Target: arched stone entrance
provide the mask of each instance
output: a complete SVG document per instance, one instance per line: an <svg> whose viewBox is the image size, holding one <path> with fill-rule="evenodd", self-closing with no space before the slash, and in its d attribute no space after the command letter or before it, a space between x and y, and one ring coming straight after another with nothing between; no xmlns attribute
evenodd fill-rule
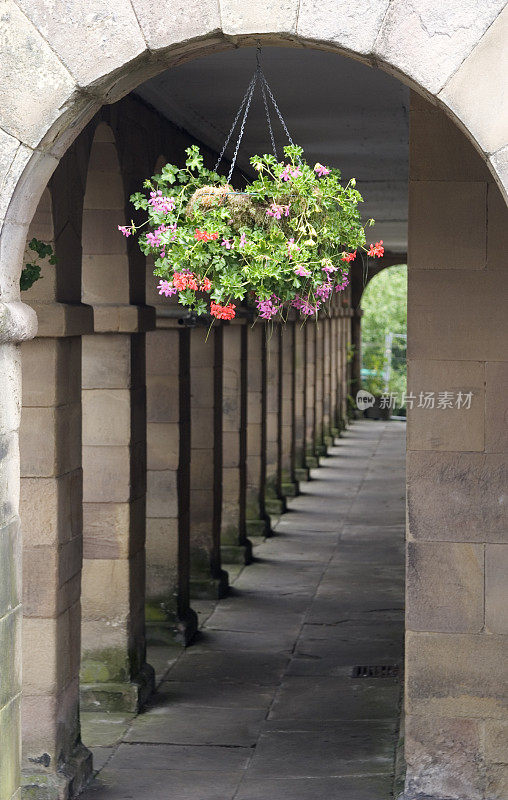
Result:
<svg viewBox="0 0 508 800"><path fill-rule="evenodd" d="M504 554L498 510L503 487L501 425L497 401L503 358L502 316L497 317L506 244L503 232L506 210L486 168L507 197L508 154L503 96L503 53L508 15L503 2L447 6L431 2L417 12L407 1L391 0L375 7L359 2L355 10L290 1L284 8L266 10L261 4L211 3L163 12L146 1L102 3L49 12L43 3L23 3L7 2L2 21L5 45L0 65L3 100L0 124L2 177L0 263L2 370L0 429L4 438L1 533L8 586L13 587L0 610L8 643L11 677L1 698L2 730L6 730L4 795L16 797L17 774L19 682L17 649L12 646L20 612L14 568L20 536L17 523L19 473L16 432L19 426L20 373L17 343L36 335L35 313L19 301L18 281L27 230L40 197L62 154L102 104L114 102L148 77L182 61L217 50L263 42L330 49L388 70L422 94L432 104L415 102L413 117L412 218L426 212L425 236L412 229L409 260L414 272L410 296L410 382L415 393L426 390L426 382L445 392L450 375L456 388L473 386L483 400L476 409L474 424L464 419L457 430L443 428L438 417L410 419L409 534L410 571L407 698L412 717L408 749L409 774L408 797L458 795L457 781L464 772L464 752L470 770L464 779L472 797L496 797L495 775L500 772L494 742L502 729L495 666L501 664L506 632L488 600L498 596L498 567ZM454 223L442 269L435 269L435 255L450 232L441 222L453 213ZM468 135L479 155L472 153L438 109L442 110ZM438 159L433 148L444 141L457 144ZM430 271L439 303L431 307L428 291ZM463 607L459 620L451 613L436 615L442 608ZM439 331L439 346L428 334L428 329ZM461 577L447 584L450 572ZM477 769L469 766L482 753Z"/></svg>

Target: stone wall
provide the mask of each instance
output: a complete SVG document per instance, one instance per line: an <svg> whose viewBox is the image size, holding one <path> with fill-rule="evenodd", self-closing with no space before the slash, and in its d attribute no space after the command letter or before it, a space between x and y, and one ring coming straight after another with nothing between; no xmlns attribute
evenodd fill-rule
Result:
<svg viewBox="0 0 508 800"><path fill-rule="evenodd" d="M506 688L508 657L507 616L508 516L506 506L506 471L508 396L508 317L506 312L508 296L508 212L498 189L478 154L445 116L433 106L413 94L411 113L408 338L408 387L416 399L408 404L408 497L406 719L407 798L422 796L496 800L508 796ZM419 407L420 393L435 392L435 408ZM438 407L439 393L450 392L453 407ZM457 393L472 394L471 402L456 408Z"/></svg>

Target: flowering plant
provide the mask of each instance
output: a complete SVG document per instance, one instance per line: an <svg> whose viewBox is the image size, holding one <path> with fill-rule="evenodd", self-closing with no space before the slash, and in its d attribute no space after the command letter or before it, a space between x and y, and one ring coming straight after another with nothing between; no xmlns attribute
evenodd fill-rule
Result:
<svg viewBox="0 0 508 800"><path fill-rule="evenodd" d="M350 263L361 248L370 256L383 256L382 240L366 249L364 230L357 207L362 198L352 178L346 186L340 184L340 171L317 164L312 168L302 158L302 148L292 145L284 148L285 160L279 163L273 155L254 156L250 159L258 177L241 192L235 192L225 179L205 168L199 147L187 148L187 160L184 168L169 164L144 184L149 194L138 193L130 197L134 207L148 213L143 225L118 226L125 236L138 233L141 250L155 259L154 274L159 277L158 292L167 297L178 294L178 302L193 309L199 315L209 313L218 319L232 319L240 302L254 303L261 318L284 317L290 307L295 308L304 316L317 315L336 292L347 288ZM148 233L141 229L148 224Z"/></svg>

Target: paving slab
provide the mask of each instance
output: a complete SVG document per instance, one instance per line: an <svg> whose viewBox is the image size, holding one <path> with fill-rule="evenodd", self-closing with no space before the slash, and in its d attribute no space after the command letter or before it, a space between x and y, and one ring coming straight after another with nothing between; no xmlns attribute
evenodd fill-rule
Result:
<svg viewBox="0 0 508 800"><path fill-rule="evenodd" d="M276 536L255 546L256 561L248 568L236 564L233 588L224 601L195 603L201 627L194 646L187 648L159 648L148 651L162 681L142 712L136 716L83 714L84 741L93 745L98 775L82 796L82 800L352 800L390 800L392 795L401 685L399 678L351 678L352 666L403 664L404 536L404 426L399 423L363 421L353 424L326 457L276 526Z"/></svg>

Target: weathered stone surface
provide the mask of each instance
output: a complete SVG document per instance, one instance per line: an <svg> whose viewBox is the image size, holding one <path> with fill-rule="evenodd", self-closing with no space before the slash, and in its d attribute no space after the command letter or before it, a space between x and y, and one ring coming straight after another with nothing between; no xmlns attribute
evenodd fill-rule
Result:
<svg viewBox="0 0 508 800"><path fill-rule="evenodd" d="M367 54L371 52L390 0L362 0L353 6L343 0L339 2L321 2L317 4L309 0L301 0L298 14L297 31L298 35L312 40L319 40L332 43L342 48L361 54Z"/></svg>
<svg viewBox="0 0 508 800"><path fill-rule="evenodd" d="M160 517L165 518L177 517L178 511L176 485L176 472L172 470L156 471L150 470L147 475L147 517L154 518Z"/></svg>
<svg viewBox="0 0 508 800"><path fill-rule="evenodd" d="M493 172L497 179L498 184L504 195L506 201L508 202L508 145L499 150L488 158Z"/></svg>
<svg viewBox="0 0 508 800"><path fill-rule="evenodd" d="M408 358L408 390L414 395L413 408L408 402L408 418L410 423L408 427L407 444L408 450L463 451L484 451L484 418L485 390L484 365L481 361L451 360L444 360L448 354L442 354L443 360L432 360L430 353L430 340L428 336L429 322L427 317L426 326L421 323L417 329L414 319L412 324L414 353L417 349L422 352L424 345L429 352L429 358L425 359L426 351L417 358ZM420 395L424 398L426 393L434 393L434 409L425 408L424 399L420 406ZM460 408L455 405L459 391L464 399L465 395L472 393L469 409L464 401ZM452 407L445 405L438 409L440 393L448 393L448 400L452 397ZM421 318L425 315L422 309Z"/></svg>
<svg viewBox="0 0 508 800"><path fill-rule="evenodd" d="M507 144L508 118L508 101L505 90L506 82L507 45L508 37L508 8L504 8L492 23L473 50L453 75L439 94L439 98L452 110L471 133L485 152L492 153Z"/></svg>
<svg viewBox="0 0 508 800"><path fill-rule="evenodd" d="M276 6L270 9L270 14L267 14L266 5L260 0L255 0L247 4L239 0L220 0L220 12L222 29L225 34L234 36L249 33L295 33L298 14L298 0L285 0Z"/></svg>
<svg viewBox="0 0 508 800"><path fill-rule="evenodd" d="M109 446L128 445L131 438L131 395L128 389L88 389L83 391L82 396L83 430L83 445Z"/></svg>
<svg viewBox="0 0 508 800"><path fill-rule="evenodd" d="M206 2L198 2L193 6L178 0L173 0L162 15L158 0L134 0L133 5L140 25L149 48L155 51L167 48L176 43L202 36L220 29L221 25L219 9L219 4L214 0L206 0Z"/></svg>
<svg viewBox="0 0 508 800"><path fill-rule="evenodd" d="M479 634L455 634L412 632L406 633L406 697L408 713L430 717L468 717L483 718L487 717L504 719L506 714L506 698L504 688L508 679L508 641L506 636L485 633Z"/></svg>
<svg viewBox="0 0 508 800"><path fill-rule="evenodd" d="M374 49L376 55L395 67L431 93L437 93L470 52L504 6L503 0L469 0L465 3L455 0L444 5L434 0L427 0L417 3L412 0L394 0L390 4Z"/></svg>
<svg viewBox="0 0 508 800"><path fill-rule="evenodd" d="M149 470L166 470L170 469L174 470L178 469L179 451L179 428L177 423L160 423L150 422L147 426L147 465Z"/></svg>
<svg viewBox="0 0 508 800"><path fill-rule="evenodd" d="M0 762L0 785L7 798L15 800L21 800L21 796L16 790L20 782L19 772L20 766L20 694L10 700L10 702L0 709L0 740L2 748L2 758Z"/></svg>
<svg viewBox="0 0 508 800"><path fill-rule="evenodd" d="M80 468L81 424L81 408L78 402L66 405L54 407L25 407L23 411L22 424L20 432L21 471L25 477L46 477L58 475Z"/></svg>
<svg viewBox="0 0 508 800"><path fill-rule="evenodd" d="M494 361L486 363L486 400L485 423L485 448L487 452L502 453L508 452L508 426L506 422L508 418L508 361Z"/></svg>
<svg viewBox="0 0 508 800"><path fill-rule="evenodd" d="M505 500L507 477L504 457L479 453L420 452L408 452L407 478L409 533L412 538L420 540L491 542L505 542L508 527L508 513Z"/></svg>
<svg viewBox="0 0 508 800"><path fill-rule="evenodd" d="M146 46L131 5L127 0L117 0L110 2L95 0L85 6L78 0L55 0L51 5L21 1L20 6L75 78L79 85L84 86L121 67L144 51ZM76 42L79 38L80 46L76 48Z"/></svg>
<svg viewBox="0 0 508 800"><path fill-rule="evenodd" d="M3 43L0 87L0 104L2 108L1 123L2 128L33 148L38 144L50 126L60 115L62 106L67 103L72 96L75 88L75 81L42 36L12 0L3 0L0 31Z"/></svg>
<svg viewBox="0 0 508 800"><path fill-rule="evenodd" d="M74 402L79 402L81 396L80 387L80 358L81 350L79 337L69 337L62 339L44 339L38 338L22 345L23 377L23 406L45 406L58 405Z"/></svg>
<svg viewBox="0 0 508 800"><path fill-rule="evenodd" d="M488 630L493 633L508 634L508 543L498 545L487 545L485 557L485 623Z"/></svg>
<svg viewBox="0 0 508 800"><path fill-rule="evenodd" d="M130 337L119 335L113 336L94 334L96 335L83 337L82 352L82 389L105 388L128 388L131 384L131 344Z"/></svg>
<svg viewBox="0 0 508 800"><path fill-rule="evenodd" d="M468 798L468 800L479 800L483 798L482 764L479 758L480 744L480 732L477 720L459 719L443 719L438 717L428 718L408 715L405 724L405 753L408 770L408 776L406 782L406 797L411 798L421 796L455 798Z"/></svg>
<svg viewBox="0 0 508 800"><path fill-rule="evenodd" d="M487 235L486 216L487 185L480 181L456 181L418 180L410 183L409 202L409 218L410 218L408 259L412 270L433 269L481 270L485 268ZM439 281L450 280L448 275L438 276ZM446 249L446 260L442 263L442 248ZM457 290L457 279L453 279L453 288ZM450 213L453 213L453 224L450 224ZM426 221L426 225L421 225L422 215ZM476 281L478 276L469 276ZM425 280L430 280L427 274ZM434 290L431 297L435 297Z"/></svg>
<svg viewBox="0 0 508 800"><path fill-rule="evenodd" d="M407 548L407 627L413 630L471 633L476 633L482 630L484 622L484 601L483 546L471 544L453 544L442 542L409 542Z"/></svg>

